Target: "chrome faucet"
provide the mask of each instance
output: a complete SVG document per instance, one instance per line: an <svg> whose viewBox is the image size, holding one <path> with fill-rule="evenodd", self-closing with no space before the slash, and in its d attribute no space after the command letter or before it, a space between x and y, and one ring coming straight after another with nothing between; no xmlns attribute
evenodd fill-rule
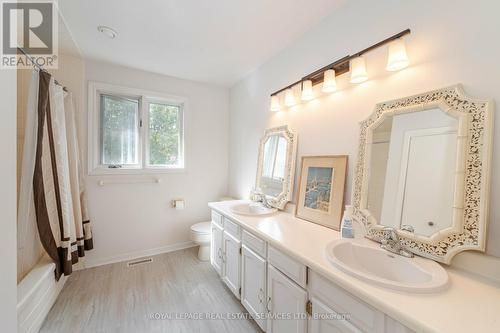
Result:
<svg viewBox="0 0 500 333"><path fill-rule="evenodd" d="M258 198L256 201L262 203L262 205L266 208L273 208L269 203L265 194L261 192L257 191L255 191L253 195Z"/></svg>
<svg viewBox="0 0 500 333"><path fill-rule="evenodd" d="M414 233L414 227L411 225L402 225L401 228L401 230L406 231L412 233Z"/></svg>
<svg viewBox="0 0 500 333"><path fill-rule="evenodd" d="M398 235L395 228L389 227L384 227L383 229L384 237L381 241L381 248L382 248L388 251L408 258L411 258L415 255L404 248Z"/></svg>

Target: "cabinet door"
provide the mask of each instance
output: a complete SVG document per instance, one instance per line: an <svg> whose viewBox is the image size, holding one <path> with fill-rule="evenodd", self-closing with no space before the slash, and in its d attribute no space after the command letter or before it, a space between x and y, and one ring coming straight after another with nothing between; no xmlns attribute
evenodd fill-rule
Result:
<svg viewBox="0 0 500 333"><path fill-rule="evenodd" d="M240 252L241 242L234 237L228 233L224 231L223 236L222 275L222 279L233 293L234 293L239 300L241 294L239 293L240 287Z"/></svg>
<svg viewBox="0 0 500 333"><path fill-rule="evenodd" d="M222 242L223 228L213 222L211 225L212 234L211 235L211 263L214 268L220 276L222 273L222 254L223 256L222 247Z"/></svg>
<svg viewBox="0 0 500 333"><path fill-rule="evenodd" d="M362 333L362 332L346 320L342 318L341 314L337 314L336 312L317 299L313 297L311 298L312 308L312 313L310 318L309 316L309 333Z"/></svg>
<svg viewBox="0 0 500 333"><path fill-rule="evenodd" d="M265 310L266 290L266 261L244 245L242 247L242 252L241 287L241 302L251 315L253 315L256 322L262 330L266 330Z"/></svg>
<svg viewBox="0 0 500 333"><path fill-rule="evenodd" d="M272 266L268 264L267 297L266 305L270 315L268 319L267 333L305 333L307 330L307 317L306 312L307 292L302 288Z"/></svg>

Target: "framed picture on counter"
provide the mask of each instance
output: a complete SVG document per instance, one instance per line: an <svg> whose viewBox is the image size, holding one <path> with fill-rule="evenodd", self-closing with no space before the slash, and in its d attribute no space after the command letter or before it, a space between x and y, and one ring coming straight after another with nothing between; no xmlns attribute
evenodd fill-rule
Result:
<svg viewBox="0 0 500 333"><path fill-rule="evenodd" d="M302 157L298 196L296 208L296 217L328 227L339 231L343 210L344 202L345 183L346 177L348 155L337 155L335 156L306 156Z"/></svg>

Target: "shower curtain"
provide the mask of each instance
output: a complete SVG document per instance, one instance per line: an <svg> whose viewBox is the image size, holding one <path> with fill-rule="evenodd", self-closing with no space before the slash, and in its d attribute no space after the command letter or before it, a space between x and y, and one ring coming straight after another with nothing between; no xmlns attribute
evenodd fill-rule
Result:
<svg viewBox="0 0 500 333"><path fill-rule="evenodd" d="M39 79L37 71L32 71L30 81L27 92L28 96L26 110L21 111L21 116L18 121L24 129L20 129L24 134L22 153L22 159L17 162L21 164L20 171L20 178L18 198L17 252L18 260L18 282L37 264L44 252L38 233L35 212L33 194L33 175L35 159L36 133L36 129L38 97L38 89Z"/></svg>
<svg viewBox="0 0 500 333"><path fill-rule="evenodd" d="M56 84L50 74L41 71L33 75L33 80L38 80L38 85L32 82L31 87L37 91L30 91L26 129L19 201L19 226L21 231L35 218L42 246L56 264L56 280L63 274L68 275L72 273L72 265L78 262L78 258L85 256L85 251L93 248L92 234L87 209L83 176L80 161L72 94L64 91L62 87ZM31 148L26 145L32 144Z"/></svg>

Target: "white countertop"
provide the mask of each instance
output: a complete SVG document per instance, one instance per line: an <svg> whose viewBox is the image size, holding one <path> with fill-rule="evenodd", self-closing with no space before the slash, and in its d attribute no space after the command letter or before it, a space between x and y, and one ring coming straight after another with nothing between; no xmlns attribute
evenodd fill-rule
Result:
<svg viewBox="0 0 500 333"><path fill-rule="evenodd" d="M294 257L314 271L324 276L347 291L416 332L444 332L448 333L471 332L500 332L500 285L470 274L444 266L449 275L449 286L445 291L429 294L415 294L385 289L357 279L341 271L330 264L325 255L325 248L330 241L341 238L339 232L297 218L290 213L280 212L270 216L258 217L235 215L228 209L233 204L246 201L225 201L209 203L209 207L218 212L229 217L244 228L265 240L271 245Z"/></svg>

